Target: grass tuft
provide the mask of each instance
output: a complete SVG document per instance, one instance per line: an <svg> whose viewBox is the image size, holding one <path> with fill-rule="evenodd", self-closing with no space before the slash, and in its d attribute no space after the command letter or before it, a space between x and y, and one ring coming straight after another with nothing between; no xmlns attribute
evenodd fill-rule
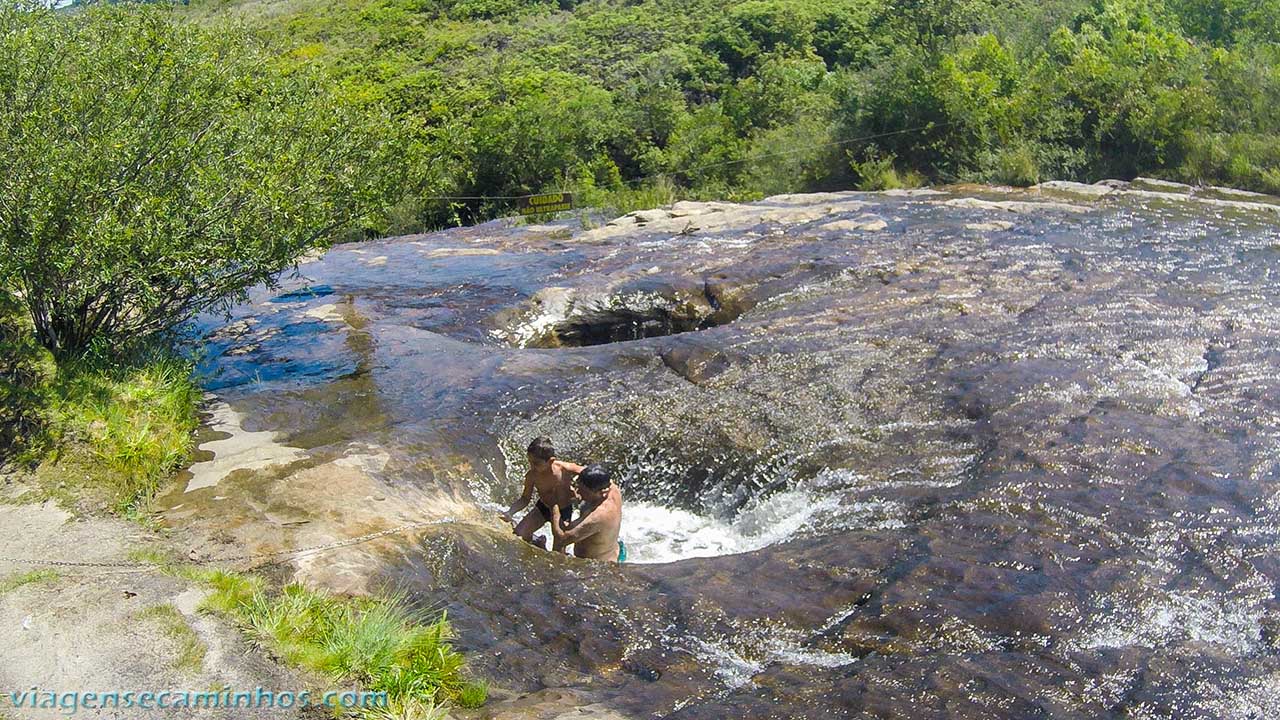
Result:
<svg viewBox="0 0 1280 720"><path fill-rule="evenodd" d="M1015 146L1001 149L995 156L995 166L992 178L995 182L1017 187L1027 187L1041 182L1041 171L1033 149L1029 145L1020 144Z"/></svg>
<svg viewBox="0 0 1280 720"><path fill-rule="evenodd" d="M36 583L51 582L57 580L59 576L58 572L51 570L35 570L10 576L0 580L0 596L26 585Z"/></svg>
<svg viewBox="0 0 1280 720"><path fill-rule="evenodd" d="M487 682L472 682L464 686L459 692L457 696L457 702L461 707L474 709L483 706L487 699L489 690Z"/></svg>
<svg viewBox="0 0 1280 720"><path fill-rule="evenodd" d="M580 204L599 209L612 216L620 216L634 211L652 209L670 205L683 198L682 190L671 180L664 176L638 187L623 185L611 190L593 189L581 193L582 197Z"/></svg>
<svg viewBox="0 0 1280 720"><path fill-rule="evenodd" d="M144 563L156 566L162 572L172 574L176 572L178 560L172 552L158 547L140 547L129 550L126 556L129 561L140 563Z"/></svg>
<svg viewBox="0 0 1280 720"><path fill-rule="evenodd" d="M55 464L87 470L86 484L105 491L114 510L126 515L143 511L162 481L170 477L189 456L200 393L191 376L190 363L170 355L159 355L134 365L110 363L88 358L61 363L51 389L49 432L59 450Z"/></svg>
<svg viewBox="0 0 1280 720"><path fill-rule="evenodd" d="M340 598L293 584L271 593L259 578L218 570L193 571L192 577L214 587L203 607L231 616L247 629L250 637L285 661L323 675L334 681L357 681L370 690L388 693L389 708L367 716L382 718L435 717L436 706L451 703L466 707L480 707L487 698L487 685L465 680L463 656L450 647L452 632L444 614L433 620L407 608L406 597L399 595L365 598Z"/></svg>
<svg viewBox="0 0 1280 720"><path fill-rule="evenodd" d="M242 608L248 605L265 592L265 583L257 576L248 576L218 569L191 569L186 572L188 578L210 586L212 591L201 604L200 608L222 614L239 615Z"/></svg>
<svg viewBox="0 0 1280 720"><path fill-rule="evenodd" d="M192 364L162 346L98 350L76 358L56 359L36 342L30 319L11 294L0 288L0 454L35 470L40 490L27 500L57 499L70 506L86 500L128 517L144 520L149 502L159 488L189 457L201 393L192 376Z"/></svg>
<svg viewBox="0 0 1280 720"><path fill-rule="evenodd" d="M861 161L850 151L850 167L858 179L857 188L863 191L879 191L921 187L925 182L925 178L915 171L900 173L896 165L897 158L893 154L883 155L873 152L866 153Z"/></svg>
<svg viewBox="0 0 1280 720"><path fill-rule="evenodd" d="M178 609L171 604L160 604L148 608L137 614L140 619L152 620L158 623L168 637L178 644L179 651L176 668L196 672L202 669L207 647L191 627Z"/></svg>

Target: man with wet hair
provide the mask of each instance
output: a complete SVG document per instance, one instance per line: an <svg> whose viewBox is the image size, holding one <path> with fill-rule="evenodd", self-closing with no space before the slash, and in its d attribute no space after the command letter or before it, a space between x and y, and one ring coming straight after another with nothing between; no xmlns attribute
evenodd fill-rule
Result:
<svg viewBox="0 0 1280 720"><path fill-rule="evenodd" d="M567 523L572 515L574 493L571 480L583 470L582 466L559 460L549 438L539 436L528 445L527 450L529 469L525 475L522 494L502 516L507 520L515 524L514 533L525 541L546 549L546 537L534 535L545 524L552 521L554 507ZM513 518L514 514L528 506L536 488L537 500L534 510L528 512L516 525Z"/></svg>
<svg viewBox="0 0 1280 720"><path fill-rule="evenodd" d="M622 495L620 489L612 483L611 474L605 466L595 463L584 468L577 476L575 483L577 494L583 503L577 520L564 524L558 507L552 507L552 530L555 550L562 552L572 543L576 557L619 562L626 561L626 547L619 539L622 510Z"/></svg>

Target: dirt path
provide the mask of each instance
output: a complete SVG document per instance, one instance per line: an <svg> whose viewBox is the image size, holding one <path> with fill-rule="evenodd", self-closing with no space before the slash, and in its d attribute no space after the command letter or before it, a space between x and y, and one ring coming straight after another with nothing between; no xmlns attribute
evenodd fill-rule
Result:
<svg viewBox="0 0 1280 720"><path fill-rule="evenodd" d="M311 716L298 710L213 708L143 711L136 708L78 709L72 716L65 693L194 691L203 694L219 688L249 692L257 689L302 691L308 681L251 649L238 630L217 617L196 611L204 592L188 582L151 569L128 571L72 568L57 572L0 560L0 716L6 719L83 717L102 718L172 717L197 718L295 718ZM99 518L75 518L52 503L40 505L0 505L0 556L83 561L127 561L131 549L156 543L160 538L124 521ZM32 690L47 704L49 691L59 693L62 708L14 707L10 693Z"/></svg>

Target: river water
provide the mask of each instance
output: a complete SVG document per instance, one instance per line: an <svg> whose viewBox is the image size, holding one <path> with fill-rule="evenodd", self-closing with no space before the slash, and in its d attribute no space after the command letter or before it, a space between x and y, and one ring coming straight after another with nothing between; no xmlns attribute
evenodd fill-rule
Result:
<svg viewBox="0 0 1280 720"><path fill-rule="evenodd" d="M256 430L305 456L374 448L383 460L372 471L390 483L431 489L481 514L506 505L519 491L525 443L549 435L567 460L610 462L626 495L623 534L634 562L618 568L547 556L482 523L440 531L386 561L379 574L426 607L446 609L477 672L514 691L576 687L626 717L1265 718L1280 708L1280 343L1280 217L1257 198L1117 184L1031 193L960 187L922 193L785 196L750 205L684 203L587 231L579 219L523 227L508 222L336 247L275 289L259 289L227 319L204 318L206 386Z"/></svg>

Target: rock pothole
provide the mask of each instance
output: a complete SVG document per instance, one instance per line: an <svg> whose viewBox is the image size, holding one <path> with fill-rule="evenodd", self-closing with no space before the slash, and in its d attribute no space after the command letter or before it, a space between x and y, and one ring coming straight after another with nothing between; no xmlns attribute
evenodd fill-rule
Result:
<svg viewBox="0 0 1280 720"><path fill-rule="evenodd" d="M725 275L682 284L638 282L607 289L547 288L537 292L525 308L499 315L494 336L520 347L535 348L585 347L668 336L708 329L731 323L754 305L741 285L730 281Z"/></svg>

